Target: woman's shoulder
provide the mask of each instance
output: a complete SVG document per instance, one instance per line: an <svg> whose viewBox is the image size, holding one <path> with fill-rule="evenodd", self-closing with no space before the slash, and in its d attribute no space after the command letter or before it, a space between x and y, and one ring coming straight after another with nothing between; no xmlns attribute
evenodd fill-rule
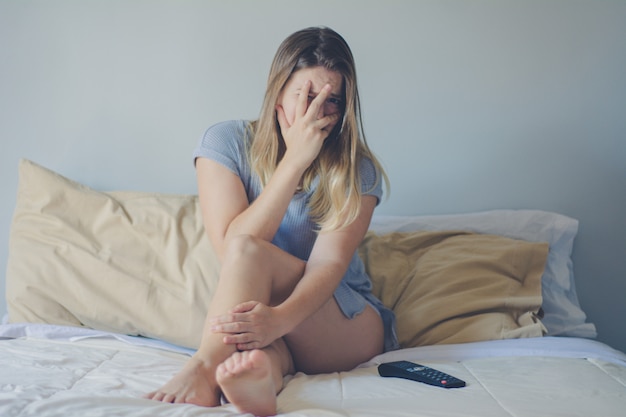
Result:
<svg viewBox="0 0 626 417"><path fill-rule="evenodd" d="M359 172L363 181L370 182L375 182L380 174L377 168L372 159L366 156L362 156L359 161Z"/></svg>
<svg viewBox="0 0 626 417"><path fill-rule="evenodd" d="M249 122L245 120L232 120L217 123L207 128L198 143L193 153L194 160L199 157L205 157L215 159L222 158L226 158L233 161L241 161L246 151L247 126Z"/></svg>
<svg viewBox="0 0 626 417"><path fill-rule="evenodd" d="M235 120L229 120L216 123L212 125L206 130L205 135L210 134L212 135L227 136L235 134L238 136L242 136L246 131L248 127L250 122L248 120L239 119Z"/></svg>
<svg viewBox="0 0 626 417"><path fill-rule="evenodd" d="M378 168L372 159L364 155L359 162L359 173L361 181L361 191L365 194L376 196L380 201L383 193L382 186L382 175Z"/></svg>
<svg viewBox="0 0 626 417"><path fill-rule="evenodd" d="M239 147L243 145L247 136L247 132L249 121L245 120L227 120L212 125L206 129L202 137L200 145L207 147Z"/></svg>

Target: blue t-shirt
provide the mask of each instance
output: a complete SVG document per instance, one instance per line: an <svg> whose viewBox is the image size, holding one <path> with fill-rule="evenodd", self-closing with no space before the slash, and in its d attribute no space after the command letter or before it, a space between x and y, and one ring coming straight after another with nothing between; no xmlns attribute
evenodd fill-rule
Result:
<svg viewBox="0 0 626 417"><path fill-rule="evenodd" d="M248 136L247 131L247 120L234 120L216 124L206 131L193 153L194 160L199 157L211 159L226 167L240 178L246 191L249 202L253 202L261 193L262 189L259 177L252 171L246 153ZM345 317L351 318L363 311L368 302L381 314L385 328L385 350L398 349L398 344L395 329L395 315L371 294L372 284L361 259L356 251L345 275L333 294ZM316 187L314 182L311 191L294 194L272 243L289 253L303 260L308 260L317 236L319 228L309 215L308 203ZM361 188L364 195L373 195L380 201L382 194L382 181L377 180L378 173L370 159L363 159L360 164Z"/></svg>

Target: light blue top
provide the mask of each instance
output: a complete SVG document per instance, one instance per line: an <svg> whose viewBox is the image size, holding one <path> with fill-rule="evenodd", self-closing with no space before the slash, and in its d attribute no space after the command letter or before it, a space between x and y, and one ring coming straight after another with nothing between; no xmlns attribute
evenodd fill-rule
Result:
<svg viewBox="0 0 626 417"><path fill-rule="evenodd" d="M194 160L199 157L204 157L218 162L240 177L245 189L250 203L260 195L262 189L259 177L253 173L246 155L247 120L234 120L219 123L207 129L193 153ZM347 271L334 293L334 297L346 317L351 318L363 311L368 302L378 311L383 321L385 329L385 351L393 350L399 347L395 330L395 314L371 294L372 283L357 252L355 252ZM272 243L291 254L303 260L308 260L317 237L318 225L309 217L308 202L316 187L314 182L312 190L295 194L277 231ZM376 169L368 158L360 163L361 188L364 195L374 195L380 201L382 194L382 182L378 180Z"/></svg>

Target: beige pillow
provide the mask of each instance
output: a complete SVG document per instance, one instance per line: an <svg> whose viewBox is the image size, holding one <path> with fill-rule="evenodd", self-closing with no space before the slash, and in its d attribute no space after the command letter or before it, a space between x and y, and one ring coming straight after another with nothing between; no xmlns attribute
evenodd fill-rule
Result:
<svg viewBox="0 0 626 417"><path fill-rule="evenodd" d="M198 347L206 312L218 278L219 264L203 229L197 197L133 192L99 192L67 179L30 161L21 160L17 203L11 230L7 271L7 299L10 321L83 326L127 334L151 337L190 347ZM543 327L536 317L541 301L541 275L547 252L547 244L536 244L499 237L458 232L416 233L405 234L368 235L360 249L373 281L375 294L397 313L399 338L404 347L422 344L445 343L542 335Z"/></svg>
<svg viewBox="0 0 626 417"><path fill-rule="evenodd" d="M31 322L83 326L133 335L143 335L190 347L197 347L208 305L216 284L219 265L203 229L197 197L131 192L98 192L65 178L30 161L22 160L19 167L19 183L16 208L11 229L7 270L7 302L11 322Z"/></svg>
<svg viewBox="0 0 626 417"><path fill-rule="evenodd" d="M541 279L548 252L548 243L535 243L498 236L453 231L433 232L393 233L380 236L370 233L361 246L360 252L373 282L375 294L396 313L398 338L402 347L513 338L542 336L546 332L538 317L542 301L541 292Z"/></svg>

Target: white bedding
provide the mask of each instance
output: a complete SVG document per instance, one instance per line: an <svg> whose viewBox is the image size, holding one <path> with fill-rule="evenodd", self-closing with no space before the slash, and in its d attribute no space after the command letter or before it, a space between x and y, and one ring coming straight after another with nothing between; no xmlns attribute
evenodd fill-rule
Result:
<svg viewBox="0 0 626 417"><path fill-rule="evenodd" d="M282 416L484 416L576 416L595 417L626 416L626 356L590 339L596 335L595 326L587 321L576 294L571 253L579 222L560 214L534 210L496 210L487 212L437 216L375 217L370 230L389 236L367 236L360 248L378 297L395 311L402 347L423 346L387 353L349 372L310 376L299 374L289 378L277 401ZM7 267L7 300L12 322L49 323L0 325L0 417L179 416L238 416L232 405L214 408L157 403L140 397L166 383L183 365L193 351L160 341L125 334L142 335L195 347L219 274L219 263L203 230L197 196L128 192L99 192L28 161L20 162L20 180ZM375 364L406 358L445 371L468 382L466 388L447 390L405 380L380 378ZM448 237L443 244L428 244L425 231L449 232L456 230L480 234L455 246ZM464 311L438 308L462 294ZM496 339L510 340L422 347L439 343L456 343ZM51 323L103 329L119 334L74 327L52 326ZM552 337L517 339L511 337L537 337L545 331ZM489 291L456 290L467 287ZM421 339L428 328L430 340Z"/></svg>
<svg viewBox="0 0 626 417"><path fill-rule="evenodd" d="M560 416L611 417L626 416L626 355L596 341L575 338L547 337L413 348L386 353L352 371L312 376L298 374L290 378L278 398L279 416L482 416L513 416L517 417ZM0 341L0 417L21 416L81 417L90 416L239 416L231 405L214 408L159 403L142 399L141 395L158 387L177 371L188 358L188 352L158 341L57 326L0 325L0 337L15 338ZM465 380L466 388L446 390L410 381L378 377L375 364L399 359L406 359L432 366Z"/></svg>

